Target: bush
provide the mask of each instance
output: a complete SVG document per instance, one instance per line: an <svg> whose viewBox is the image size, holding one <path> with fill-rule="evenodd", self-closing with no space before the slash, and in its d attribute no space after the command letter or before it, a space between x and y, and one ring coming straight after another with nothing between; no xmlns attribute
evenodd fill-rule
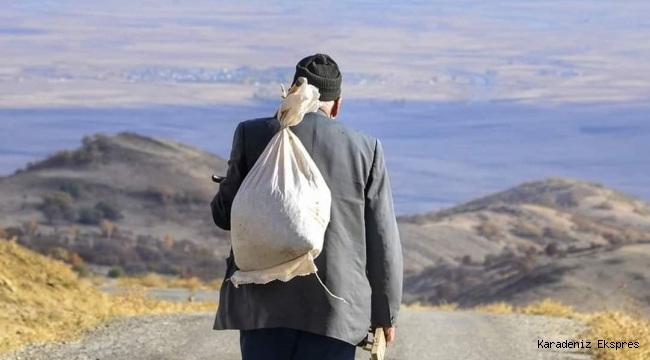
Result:
<svg viewBox="0 0 650 360"><path fill-rule="evenodd" d="M123 268L119 267L114 267L110 269L107 275L110 278L119 278L125 276L125 272Z"/></svg>
<svg viewBox="0 0 650 360"><path fill-rule="evenodd" d="M34 234L38 228L38 223L36 219L32 217L29 221L23 224L23 226L25 233L30 234Z"/></svg>
<svg viewBox="0 0 650 360"><path fill-rule="evenodd" d="M102 218L102 212L95 209L85 207L78 210L78 221L83 224L90 225L100 225Z"/></svg>
<svg viewBox="0 0 650 360"><path fill-rule="evenodd" d="M49 255L53 258L57 260L65 262L69 262L70 258L70 254L69 253L66 249L59 247L54 247L56 248L51 248L49 251Z"/></svg>
<svg viewBox="0 0 650 360"><path fill-rule="evenodd" d="M107 219L113 221L117 221L124 217L121 215L121 210L118 205L112 202L98 201L95 206L95 210L101 213L102 218Z"/></svg>
<svg viewBox="0 0 650 360"><path fill-rule="evenodd" d="M63 220L74 220L76 215L72 207L73 199L70 194L63 192L54 192L44 196L43 201L40 206L40 209L51 224L56 220L62 219Z"/></svg>
<svg viewBox="0 0 650 360"><path fill-rule="evenodd" d="M71 196L76 199L80 196L81 191L79 185L73 182L69 181L64 181L66 182L61 183L59 187L59 191L67 193Z"/></svg>
<svg viewBox="0 0 650 360"><path fill-rule="evenodd" d="M559 249L556 243L549 243L545 249L545 252L548 256L553 257L558 255L559 253Z"/></svg>
<svg viewBox="0 0 650 360"><path fill-rule="evenodd" d="M73 265L72 270L77 273L80 277L86 277L90 275L90 271L89 270L85 264L76 264L78 265Z"/></svg>
<svg viewBox="0 0 650 360"><path fill-rule="evenodd" d="M25 233L24 230L19 227L18 227L12 226L14 227L8 227L4 229L5 233L4 239L9 240L15 237L18 238L22 237Z"/></svg>
<svg viewBox="0 0 650 360"><path fill-rule="evenodd" d="M112 234L116 231L116 226L111 222L107 220L102 220L100 224L102 232L102 236L107 237L105 238L110 239Z"/></svg>

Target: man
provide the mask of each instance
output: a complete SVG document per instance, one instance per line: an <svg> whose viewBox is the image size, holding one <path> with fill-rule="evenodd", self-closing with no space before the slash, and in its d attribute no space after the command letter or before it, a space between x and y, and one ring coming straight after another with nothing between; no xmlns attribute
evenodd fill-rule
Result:
<svg viewBox="0 0 650 360"><path fill-rule="evenodd" d="M291 128L314 160L330 189L332 196L331 221L325 235L323 251L315 261L322 281L333 293L345 299L348 303L329 297L315 276L296 277L288 282L275 281L264 285L250 284L236 288L227 280L222 287L214 330L240 329L240 343L243 360L354 360L356 347L365 337L370 326L383 327L389 343L393 341L402 292L403 263L401 247L382 147L379 141L349 128L334 119L340 113L342 77L337 64L329 55L317 54L305 58L297 64L294 83L302 76L319 89L321 108L316 112L307 114L301 123ZM280 126L274 117L243 121L236 128L227 175L211 204L214 221L221 229L230 230L230 213L233 200L242 182ZM226 279L237 270L232 251L227 261Z"/></svg>

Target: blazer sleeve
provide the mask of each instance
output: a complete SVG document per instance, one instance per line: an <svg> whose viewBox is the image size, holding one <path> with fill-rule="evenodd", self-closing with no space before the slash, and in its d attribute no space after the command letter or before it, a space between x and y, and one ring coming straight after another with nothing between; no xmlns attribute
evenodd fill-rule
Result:
<svg viewBox="0 0 650 360"><path fill-rule="evenodd" d="M366 187L365 200L365 222L366 228L367 274L372 289L371 310L371 322L373 326L387 327L396 325L402 298L403 272L403 263L402 250L394 208L391 190L381 143L377 140L375 146L374 159Z"/></svg>
<svg viewBox="0 0 650 360"><path fill-rule="evenodd" d="M247 169L244 147L244 123L240 123L235 130L226 178L222 182L216 195L211 202L211 209L214 222L219 228L229 231L231 228L231 209L234 198L246 175Z"/></svg>

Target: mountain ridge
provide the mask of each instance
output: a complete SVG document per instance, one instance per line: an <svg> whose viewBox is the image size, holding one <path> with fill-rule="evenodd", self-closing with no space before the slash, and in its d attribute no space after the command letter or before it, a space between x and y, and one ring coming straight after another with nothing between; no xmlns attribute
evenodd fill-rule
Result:
<svg viewBox="0 0 650 360"><path fill-rule="evenodd" d="M650 307L650 289L648 269L635 270L642 262L650 236L650 205L642 200L591 182L560 178L550 178L531 182L440 211L398 218L405 262L405 301L410 302L438 303L453 302L469 305L498 300L522 302L539 300L540 294L556 296L569 303L572 298L589 303L587 294L598 293L593 286L593 273L598 273L602 267L611 267L610 282L631 284L634 298ZM85 137L80 148L58 153L0 180L0 227L7 227L26 244L45 253L58 246L68 248L105 265L122 266L137 272L145 265L152 271L168 272L176 264L183 264L173 272L194 271L208 278L219 277L223 270L223 260L229 253L229 234L214 227L208 203L219 188L208 179L212 173L221 174L227 170L226 160L181 143L130 133L121 133L111 136L101 134ZM111 203L118 215L111 220L120 231L107 233L98 223L81 223L81 212L104 210ZM48 221L43 203L66 198L72 215ZM619 292L602 295L604 303L612 304L623 298ZM40 235L26 231L31 221L37 224ZM75 236L70 236L61 228L75 228ZM97 251L113 256L96 256Z"/></svg>

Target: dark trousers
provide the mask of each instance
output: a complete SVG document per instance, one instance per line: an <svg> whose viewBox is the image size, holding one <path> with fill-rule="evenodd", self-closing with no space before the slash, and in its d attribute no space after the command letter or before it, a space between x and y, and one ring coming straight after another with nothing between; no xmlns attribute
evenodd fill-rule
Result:
<svg viewBox="0 0 650 360"><path fill-rule="evenodd" d="M356 346L350 344L337 339L302 331L285 328L272 328L268 329L240 331L240 341L242 360L354 360L355 356Z"/></svg>

